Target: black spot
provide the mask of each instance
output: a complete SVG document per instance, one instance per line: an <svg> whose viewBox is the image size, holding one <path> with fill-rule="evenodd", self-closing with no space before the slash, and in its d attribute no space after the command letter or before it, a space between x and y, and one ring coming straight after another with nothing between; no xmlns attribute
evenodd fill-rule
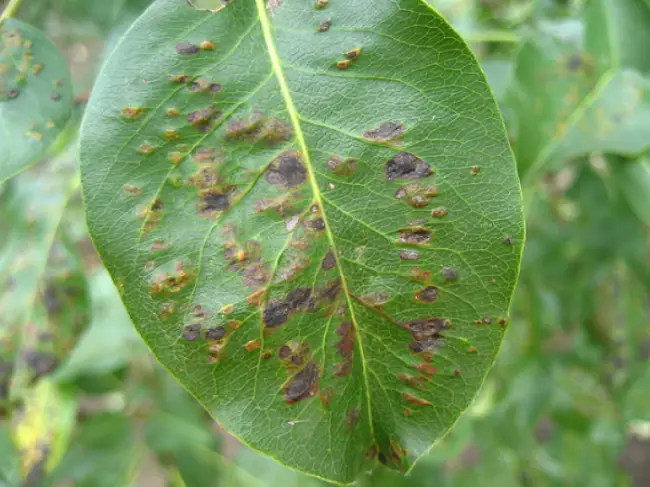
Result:
<svg viewBox="0 0 650 487"><path fill-rule="evenodd" d="M412 229L400 230L400 237L399 242L409 244L420 244L425 243L431 239L431 231L423 228L414 228Z"/></svg>
<svg viewBox="0 0 650 487"><path fill-rule="evenodd" d="M400 259L403 260L418 260L420 256L420 253L414 250L405 250L401 252L400 253Z"/></svg>
<svg viewBox="0 0 650 487"><path fill-rule="evenodd" d="M413 154L406 152L400 152L387 162L385 171L387 180L406 179L417 179L426 177L432 174L433 172L430 166L424 161Z"/></svg>
<svg viewBox="0 0 650 487"><path fill-rule="evenodd" d="M290 307L288 303L284 301L272 300L268 302L263 314L263 320L266 326L267 327L272 328L280 326L287 322L290 311Z"/></svg>
<svg viewBox="0 0 650 487"><path fill-rule="evenodd" d="M203 211L222 211L227 210L230 206L228 195L219 193L214 193L210 192L202 195L201 199L202 207Z"/></svg>
<svg viewBox="0 0 650 487"><path fill-rule="evenodd" d="M327 32L330 28L332 24L332 21L330 20L326 20L322 22L321 22L318 28L318 32Z"/></svg>
<svg viewBox="0 0 650 487"><path fill-rule="evenodd" d="M284 186L288 188L292 188L301 185L306 181L307 171L300 158L299 154L295 152L289 151L279 155L267 170L265 178L268 183Z"/></svg>
<svg viewBox="0 0 650 487"><path fill-rule="evenodd" d="M177 54L188 56L198 54L200 50L199 46L186 42L181 42L175 46Z"/></svg>
<svg viewBox="0 0 650 487"><path fill-rule="evenodd" d="M314 395L316 386L320 378L320 373L318 367L315 363L311 362L306 365L304 369L297 374L288 382L284 388L284 393L286 401L290 403L293 403Z"/></svg>
<svg viewBox="0 0 650 487"><path fill-rule="evenodd" d="M336 258L333 252L330 249L326 255L322 262L322 269L325 270L330 270L336 266Z"/></svg>
<svg viewBox="0 0 650 487"><path fill-rule="evenodd" d="M204 337L208 340L218 340L222 339L225 335L225 328L221 326L216 326L218 327L211 328L206 331L206 336Z"/></svg>
<svg viewBox="0 0 650 487"><path fill-rule="evenodd" d="M417 292L416 296L416 300L429 303L434 302L438 299L438 289L433 286L429 286Z"/></svg>
<svg viewBox="0 0 650 487"><path fill-rule="evenodd" d="M194 341L201 336L201 324L191 324L184 327L182 334L183 338L188 341Z"/></svg>
<svg viewBox="0 0 650 487"><path fill-rule="evenodd" d="M307 225L312 229L317 231L321 231L325 230L326 226L324 220L320 218L316 219L307 221Z"/></svg>
<svg viewBox="0 0 650 487"><path fill-rule="evenodd" d="M365 132L363 136L368 139L384 141L394 139L399 137L406 131L406 127L400 123L396 122L386 122L381 124L378 128Z"/></svg>

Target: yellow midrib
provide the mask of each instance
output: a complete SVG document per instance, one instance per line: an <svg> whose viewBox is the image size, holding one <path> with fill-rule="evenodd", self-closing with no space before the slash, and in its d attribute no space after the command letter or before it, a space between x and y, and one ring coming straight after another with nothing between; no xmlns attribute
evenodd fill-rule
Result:
<svg viewBox="0 0 650 487"><path fill-rule="evenodd" d="M336 258L336 264L341 280L341 285L347 301L355 331L356 338L361 359L364 384L366 394L370 431L374 438L369 385L363 346L349 292L345 276L341 267L339 256L324 208L319 188L316 183L315 174L311 163L310 156L301 127L297 111L294 104L280 63L280 59L277 52L271 30L271 25L264 0L255 0L262 29L269 56L281 90L282 95L286 105L307 170L314 195L314 199L321 211L329 241Z"/></svg>

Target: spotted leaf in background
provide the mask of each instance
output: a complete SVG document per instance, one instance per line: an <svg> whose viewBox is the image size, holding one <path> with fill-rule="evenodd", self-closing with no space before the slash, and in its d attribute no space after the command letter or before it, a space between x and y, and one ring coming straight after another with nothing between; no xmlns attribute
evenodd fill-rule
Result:
<svg viewBox="0 0 650 487"><path fill-rule="evenodd" d="M517 276L523 238L521 195L514 165L496 104L474 57L450 27L424 1L255 1L230 3L215 13L196 9L184 0L159 0L137 21L108 60L95 87L82 128L82 179L91 234L139 332L160 360L212 415L243 441L291 467L336 482L350 482L377 460L404 472L447 431L474 397L495 357L506 326L509 302Z"/></svg>
<svg viewBox="0 0 650 487"><path fill-rule="evenodd" d="M64 58L43 32L23 22L10 18L0 22L0 183L18 173L30 165L37 162L65 126L71 114L72 104L72 87L69 72Z"/></svg>

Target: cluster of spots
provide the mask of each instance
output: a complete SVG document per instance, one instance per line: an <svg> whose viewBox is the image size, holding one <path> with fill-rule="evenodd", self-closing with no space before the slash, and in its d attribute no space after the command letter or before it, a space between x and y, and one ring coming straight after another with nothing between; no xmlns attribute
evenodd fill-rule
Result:
<svg viewBox="0 0 650 487"><path fill-rule="evenodd" d="M412 183L403 186L398 189L395 194L396 198L415 208L422 208L429 204L430 200L438 196L439 194L439 190L436 186L423 187L416 183Z"/></svg>
<svg viewBox="0 0 650 487"><path fill-rule="evenodd" d="M188 90L193 93L197 93L210 94L219 93L223 88L221 84L207 79L208 78L200 78L190 82L187 85Z"/></svg>
<svg viewBox="0 0 650 487"><path fill-rule="evenodd" d="M345 59L337 62L336 65L338 69L343 70L348 69L354 61L355 61L360 57L361 53L361 48L355 48L344 53Z"/></svg>
<svg viewBox="0 0 650 487"><path fill-rule="evenodd" d="M416 301L427 303L431 303L437 301L439 293L438 288L433 286L428 286L416 293L415 297Z"/></svg>
<svg viewBox="0 0 650 487"><path fill-rule="evenodd" d="M126 106L121 111L121 118L125 120L135 120L139 119L146 114L147 110L145 107Z"/></svg>
<svg viewBox="0 0 650 487"><path fill-rule="evenodd" d="M403 244L417 245L421 245L425 244L430 241L432 231L424 227L417 226L404 229L399 229L400 236L397 242Z"/></svg>
<svg viewBox="0 0 650 487"><path fill-rule="evenodd" d="M398 122L384 122L377 128L372 130L366 131L363 135L364 138L379 143L388 143L400 140L406 129L404 125Z"/></svg>
<svg viewBox="0 0 650 487"><path fill-rule="evenodd" d="M214 122L221 112L217 106L213 105L210 105L201 109L190 112L187 117L187 122L194 126L198 130L203 133L209 132L212 128Z"/></svg>
<svg viewBox="0 0 650 487"><path fill-rule="evenodd" d="M247 241L244 245L240 245L233 240L229 240L224 246L224 255L229 265L230 269L242 276L244 284L257 290L267 285L270 278L270 272L268 264L262 261L261 256L261 242L253 240Z"/></svg>
<svg viewBox="0 0 650 487"><path fill-rule="evenodd" d="M275 117L268 117L261 111L257 110L253 110L246 118L234 120L228 125L226 132L226 138L233 140L240 140L252 143L263 142L271 146L291 140L293 133L291 126L285 122Z"/></svg>
<svg viewBox="0 0 650 487"><path fill-rule="evenodd" d="M397 374L396 377L399 381L404 383L410 387L417 388L422 388L423 385L428 382L428 378L421 376L413 376L405 374Z"/></svg>
<svg viewBox="0 0 650 487"><path fill-rule="evenodd" d="M158 296L170 296L178 293L188 286L192 282L196 279L196 274L192 271L188 271L184 262L179 260L176 264L174 274L166 273L155 277L150 287L150 294Z"/></svg>
<svg viewBox="0 0 650 487"><path fill-rule="evenodd" d="M403 448L394 440L390 440L388 446L388 456L383 452L380 451L377 455L378 460L385 465L393 464L394 465L400 465L403 463L403 459L408 455L408 451Z"/></svg>
<svg viewBox="0 0 650 487"><path fill-rule="evenodd" d="M476 326L492 325L495 320L494 321L491 317L485 316L473 321L473 324ZM496 318L496 323L501 327L506 327L509 321L503 318L498 318L497 320Z"/></svg>
<svg viewBox="0 0 650 487"><path fill-rule="evenodd" d="M450 321L442 318L425 318L402 323L402 326L409 330L414 340L409 346L412 351L416 353L435 351L442 346L444 337L442 331L451 327Z"/></svg>
<svg viewBox="0 0 650 487"><path fill-rule="evenodd" d="M335 346L335 347L344 361L336 364L334 374L339 377L348 376L352 371L355 335L354 325L350 322L344 322L337 328L336 332L340 338Z"/></svg>
<svg viewBox="0 0 650 487"><path fill-rule="evenodd" d="M278 356L280 360L284 362L285 366L290 370L296 368L300 368L311 359L311 349L307 343L296 343L292 342L282 346L278 351Z"/></svg>
<svg viewBox="0 0 650 487"><path fill-rule="evenodd" d="M275 159L269 166L265 175L265 179L268 183L290 189L301 185L305 183L307 178L307 171L299 152L293 151L285 151L279 155Z"/></svg>
<svg viewBox="0 0 650 487"><path fill-rule="evenodd" d="M434 172L430 165L420 158L413 154L408 152L399 152L386 163L385 170L386 179L390 181L402 179L418 179L428 177Z"/></svg>
<svg viewBox="0 0 650 487"><path fill-rule="evenodd" d="M331 171L337 175L342 176L349 176L355 173L357 169L357 165L358 159L348 158L342 158L337 155L332 155L327 162L327 166Z"/></svg>
<svg viewBox="0 0 650 487"><path fill-rule="evenodd" d="M313 302L311 299L313 291L309 288L299 288L290 291L284 299L275 299L268 302L263 312L263 320L267 328L275 328L284 325L292 314L305 309Z"/></svg>
<svg viewBox="0 0 650 487"><path fill-rule="evenodd" d="M208 341L218 341L223 339L227 333L223 326L219 326L208 328L204 331L202 325L199 323L193 323L185 326L182 331L182 337L187 341L194 341L202 337Z"/></svg>
<svg viewBox="0 0 650 487"><path fill-rule="evenodd" d="M318 388L318 384L320 377L320 371L318 365L313 362L309 362L303 369L286 382L282 389L286 401L291 404L316 395Z"/></svg>
<svg viewBox="0 0 650 487"><path fill-rule="evenodd" d="M146 232L152 231L157 225L161 220L163 215L164 209L164 205L161 199L156 198L140 212L139 211L139 216L145 219L145 223L142 229Z"/></svg>

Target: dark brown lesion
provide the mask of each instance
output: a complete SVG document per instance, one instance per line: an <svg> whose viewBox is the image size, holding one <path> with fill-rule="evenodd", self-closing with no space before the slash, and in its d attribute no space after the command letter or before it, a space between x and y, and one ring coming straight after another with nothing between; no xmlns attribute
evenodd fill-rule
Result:
<svg viewBox="0 0 650 487"><path fill-rule="evenodd" d="M441 347L443 343L443 331L451 327L451 322L443 318L431 317L433 318L425 318L402 323L401 326L409 330L414 340L409 346L412 351L417 353L435 351Z"/></svg>
<svg viewBox="0 0 650 487"><path fill-rule="evenodd" d="M335 347L344 361L336 364L335 367L334 375L339 376L348 376L352 370L355 339L355 330L352 322L345 322L338 326L336 333L341 337L335 345Z"/></svg>
<svg viewBox="0 0 650 487"><path fill-rule="evenodd" d="M400 237L399 238L398 243L416 245L421 245L425 244L430 241L432 234L431 230L424 227L417 226L399 230Z"/></svg>
<svg viewBox="0 0 650 487"><path fill-rule="evenodd" d="M415 299L420 302L431 303L437 301L439 295L439 291L437 287L433 286L427 286L416 293Z"/></svg>
<svg viewBox="0 0 650 487"><path fill-rule="evenodd" d="M290 189L301 185L305 183L307 178L307 170L302 160L301 154L296 151L286 151L281 154L271 163L266 172L265 179L268 183Z"/></svg>
<svg viewBox="0 0 650 487"><path fill-rule="evenodd" d="M239 140L251 143L263 142L270 145L274 145L291 140L293 133L291 126L287 123L276 117L267 117L261 110L253 110L247 117L230 122L226 130L226 137L231 140Z"/></svg>
<svg viewBox="0 0 650 487"><path fill-rule="evenodd" d="M386 179L390 181L402 179L418 179L427 177L433 174L433 170L425 161L413 154L408 152L400 152L387 162L385 169Z"/></svg>
<svg viewBox="0 0 650 487"><path fill-rule="evenodd" d="M299 311L306 309L310 302L312 291L310 288L300 288L290 291L284 299L272 299L267 303L262 316L264 323L267 328L275 328L284 325L288 320L291 315Z"/></svg>
<svg viewBox="0 0 650 487"><path fill-rule="evenodd" d="M378 128L368 131L363 134L364 138L378 142L384 143L399 140L406 131L406 127L402 124L398 122L383 122Z"/></svg>
<svg viewBox="0 0 650 487"><path fill-rule="evenodd" d="M282 390L286 401L291 404L316 395L320 378L320 371L318 366L315 362L310 362L299 372L294 376L283 386Z"/></svg>
<svg viewBox="0 0 650 487"><path fill-rule="evenodd" d="M322 261L321 268L326 271L333 269L337 264L335 255L333 251L329 250L326 255Z"/></svg>

